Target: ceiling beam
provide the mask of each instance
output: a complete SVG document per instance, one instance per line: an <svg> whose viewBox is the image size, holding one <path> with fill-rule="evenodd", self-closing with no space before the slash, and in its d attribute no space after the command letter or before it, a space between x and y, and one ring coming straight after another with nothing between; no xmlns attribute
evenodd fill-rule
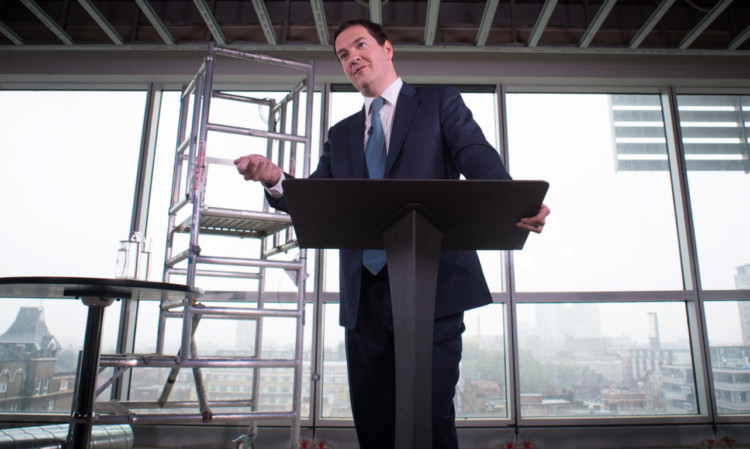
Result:
<svg viewBox="0 0 750 449"><path fill-rule="evenodd" d="M440 6L440 0L428 0L427 11L425 23L424 42L425 46L432 46L435 40Z"/></svg>
<svg viewBox="0 0 750 449"><path fill-rule="evenodd" d="M488 0L486 3L485 8L478 30L477 36L475 42L476 46L480 47L485 45L495 17L499 1L500 0Z"/></svg>
<svg viewBox="0 0 750 449"><path fill-rule="evenodd" d="M166 45L175 45L175 41L165 26L152 7L148 0L135 0L141 10L163 40Z"/></svg>
<svg viewBox="0 0 750 449"><path fill-rule="evenodd" d="M116 45L123 45L124 41L107 19L102 14L91 2L90 0L78 0L78 2L89 14Z"/></svg>
<svg viewBox="0 0 750 449"><path fill-rule="evenodd" d="M716 18L720 14L730 5L733 0L722 0L715 5L702 19L683 39L678 46L679 49L683 50L688 48L694 41Z"/></svg>
<svg viewBox="0 0 750 449"><path fill-rule="evenodd" d="M21 0L21 2L63 42L67 45L73 45L74 43L73 39L64 31L62 27L49 16L43 9L38 6L34 0Z"/></svg>
<svg viewBox="0 0 750 449"><path fill-rule="evenodd" d="M276 46L278 43L273 26L273 25L263 0L252 0L253 5L254 7L263 31L267 41L269 45Z"/></svg>
<svg viewBox="0 0 750 449"><path fill-rule="evenodd" d="M579 48L584 48L588 47L596 34L610 13L617 0L605 0L599 9L596 15L582 37L578 45Z"/></svg>
<svg viewBox="0 0 750 449"><path fill-rule="evenodd" d="M556 5L558 0L545 0L545 2L535 25L529 38L527 46L530 47L535 47L538 43L546 27L550 17Z"/></svg>
<svg viewBox="0 0 750 449"><path fill-rule="evenodd" d="M730 50L735 50L747 40L750 36L750 26L748 26L743 32L734 39L732 41L729 45L727 49Z"/></svg>
<svg viewBox="0 0 750 449"><path fill-rule="evenodd" d="M16 45L24 45L23 39L19 36L9 27L2 22L0 22L0 32L3 34L9 39Z"/></svg>
<svg viewBox="0 0 750 449"><path fill-rule="evenodd" d="M381 0L369 0L370 12L370 19L371 21L382 25L382 7Z"/></svg>
<svg viewBox="0 0 750 449"><path fill-rule="evenodd" d="M226 40L217 21L204 0L193 0L194 3L201 15L216 43L220 46L226 45Z"/></svg>
<svg viewBox="0 0 750 449"><path fill-rule="evenodd" d="M323 7L322 0L310 0L311 5L316 28L321 45L325 46L329 45L329 37L326 17L324 8Z"/></svg>
<svg viewBox="0 0 750 449"><path fill-rule="evenodd" d="M662 1L647 20L631 41L629 45L629 49L634 49L640 46L643 41L676 0L662 0Z"/></svg>

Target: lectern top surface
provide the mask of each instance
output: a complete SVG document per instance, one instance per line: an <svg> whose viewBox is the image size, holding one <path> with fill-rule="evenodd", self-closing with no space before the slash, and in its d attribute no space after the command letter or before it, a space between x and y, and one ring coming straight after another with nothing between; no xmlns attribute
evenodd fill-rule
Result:
<svg viewBox="0 0 750 449"><path fill-rule="evenodd" d="M513 250L522 248L529 233L515 226L521 218L537 215L549 184L544 181L445 180L288 179L283 182L284 193L301 248L313 248L364 249L383 248L382 231L401 214L409 210L417 210L427 216L443 233L443 249L478 249Z"/></svg>

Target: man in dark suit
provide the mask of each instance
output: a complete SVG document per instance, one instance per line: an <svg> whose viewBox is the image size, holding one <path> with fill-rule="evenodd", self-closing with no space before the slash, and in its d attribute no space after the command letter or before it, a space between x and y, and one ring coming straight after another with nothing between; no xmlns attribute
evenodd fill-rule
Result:
<svg viewBox="0 0 750 449"><path fill-rule="evenodd" d="M462 173L467 179L511 179L497 152L487 141L456 89L445 86L414 88L405 83L397 76L393 62L393 48L381 26L365 19L341 23L334 36L334 49L346 75L364 98L365 105L362 110L331 127L317 168L310 178L458 179ZM395 376L392 317L387 266L370 267L368 262L363 263L363 250L340 250L340 324L346 328L346 346L353 417L361 448L393 448L395 436ZM442 251L439 268L433 340L432 395L434 448L458 449L453 399L459 375L464 311L492 302L476 251ZM249 155L235 160L237 170L248 180L260 181L266 188L271 205L282 210L286 209L281 182L286 177L277 166L263 156ZM377 169L370 165L370 141L373 130L384 139L384 168ZM550 209L544 205L536 216L522 219L517 226L537 233L541 232Z"/></svg>

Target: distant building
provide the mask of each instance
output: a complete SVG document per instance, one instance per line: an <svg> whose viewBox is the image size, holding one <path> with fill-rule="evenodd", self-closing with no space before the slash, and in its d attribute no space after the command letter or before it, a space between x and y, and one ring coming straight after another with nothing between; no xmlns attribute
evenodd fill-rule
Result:
<svg viewBox="0 0 750 449"><path fill-rule="evenodd" d="M750 346L718 346L710 348L716 398L718 411L723 414L750 414Z"/></svg>
<svg viewBox="0 0 750 449"><path fill-rule="evenodd" d="M54 336L50 334L45 322L43 307L21 307L14 322L0 337L0 411L21 412L70 412L75 382L75 370L61 366L57 363L56 356L61 348Z"/></svg>
<svg viewBox="0 0 750 449"><path fill-rule="evenodd" d="M618 414L635 414L642 413L647 410L648 400L645 393L635 391L628 389L618 389L613 388L602 391L602 406L604 410Z"/></svg>

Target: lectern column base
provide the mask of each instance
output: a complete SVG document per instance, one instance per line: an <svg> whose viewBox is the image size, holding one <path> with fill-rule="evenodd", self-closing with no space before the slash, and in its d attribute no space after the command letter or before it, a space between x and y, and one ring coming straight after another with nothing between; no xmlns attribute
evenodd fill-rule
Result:
<svg viewBox="0 0 750 449"><path fill-rule="evenodd" d="M411 210L388 227L382 234L387 255L393 314L396 370L396 449L432 449L432 415L431 411L432 363L432 349L435 301L438 271L443 234L432 222L419 212Z"/></svg>

